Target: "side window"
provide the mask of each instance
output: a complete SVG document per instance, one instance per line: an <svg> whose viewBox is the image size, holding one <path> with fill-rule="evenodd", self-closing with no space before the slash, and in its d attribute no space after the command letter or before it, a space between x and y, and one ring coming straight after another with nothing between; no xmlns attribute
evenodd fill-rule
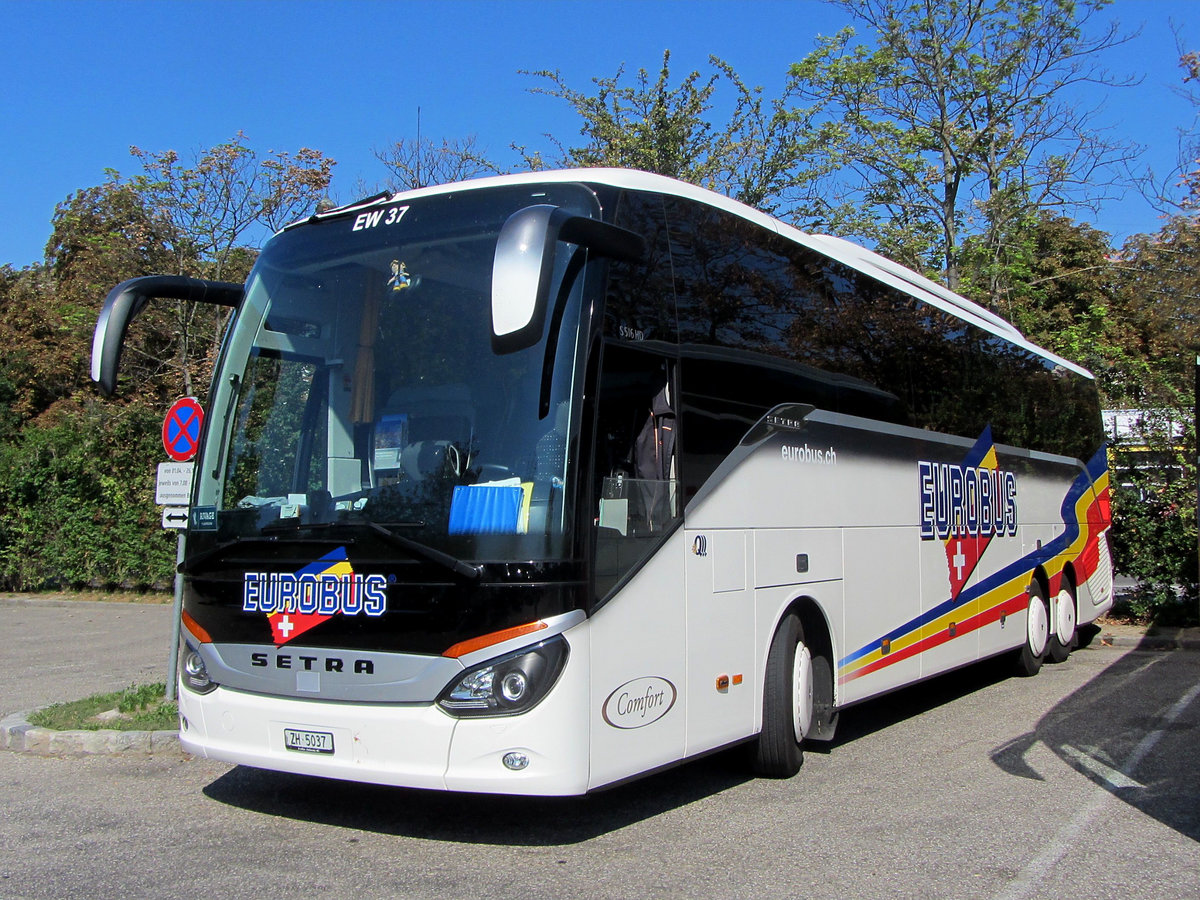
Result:
<svg viewBox="0 0 1200 900"><path fill-rule="evenodd" d="M970 409L963 399L961 390L968 359L964 351L966 328L962 320L856 273L847 273L847 281L853 285L852 291L838 300L854 308L870 339L860 341L853 356L853 375L890 392L901 401L911 417L909 424L926 429L977 436L980 430L971 427L959 429Z"/></svg>
<svg viewBox="0 0 1200 900"><path fill-rule="evenodd" d="M707 416L708 422L685 423L690 441L684 462L688 497L736 439L737 424L772 402L802 402L842 413L974 438L990 424L996 441L1086 459L1100 443L1095 386L1004 339L766 228L728 212L681 197L665 197L688 416ZM784 362L774 366L759 353Z"/></svg>
<svg viewBox="0 0 1200 900"><path fill-rule="evenodd" d="M673 528L682 511L678 487L676 436L677 430L674 364L670 358L610 343L605 348L598 398L595 473L592 491L596 546L596 601L601 602L628 572L634 569Z"/></svg>
<svg viewBox="0 0 1200 900"><path fill-rule="evenodd" d="M786 280L781 278L780 260L767 241L770 232L731 214L681 198L669 197L667 201L681 344L701 344L762 351L779 343L782 323L779 314L786 306Z"/></svg>
<svg viewBox="0 0 1200 900"><path fill-rule="evenodd" d="M876 316L882 314L874 297L861 297L858 274L813 251L797 245L773 231L726 212L678 198L667 199L675 270L680 339L682 345L709 345L773 357L792 365L790 374L776 366L770 370L772 385L781 389L780 402L803 402L829 409L896 422L909 421L904 401L885 386L890 383L880 370L880 359L886 360L890 336L876 327ZM758 372L753 378L760 403L773 392L762 389ZM764 360L746 355L743 366L763 366ZM745 382L736 389L745 396Z"/></svg>
<svg viewBox="0 0 1200 900"><path fill-rule="evenodd" d="M616 340L637 342L651 340L676 343L676 316L670 250L661 195L625 191L619 201L614 224L644 236L648 249L647 259L636 263L614 262L610 263L603 326L605 336Z"/></svg>

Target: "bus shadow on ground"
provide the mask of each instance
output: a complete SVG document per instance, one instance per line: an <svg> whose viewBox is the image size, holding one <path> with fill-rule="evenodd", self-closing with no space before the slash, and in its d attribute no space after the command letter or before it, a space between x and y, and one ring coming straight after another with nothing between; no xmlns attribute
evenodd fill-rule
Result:
<svg viewBox="0 0 1200 900"><path fill-rule="evenodd" d="M203 789L209 799L254 812L381 834L469 843L520 846L552 846L579 843L702 800L753 780L743 747L736 747L665 770L626 784L582 797L551 798L519 797L427 791L331 780L238 766ZM807 753L822 753L981 690L1011 676L1011 663L989 660L862 704L842 715L835 740L829 744L809 742Z"/></svg>
<svg viewBox="0 0 1200 900"><path fill-rule="evenodd" d="M380 834L482 845L539 847L577 844L695 802L750 781L751 777L736 748L663 771L632 783L580 797L549 798L468 794L419 790L331 780L238 766L205 787L203 793L212 800L254 812Z"/></svg>
<svg viewBox="0 0 1200 900"><path fill-rule="evenodd" d="M829 753L836 748L963 698L1014 677L1014 663L1011 654L1005 653L884 694L855 706L841 714L834 740L827 744L810 744L808 748ZM1080 628L1078 646L1086 649L1100 632L1100 627L1087 625Z"/></svg>
<svg viewBox="0 0 1200 900"><path fill-rule="evenodd" d="M548 798L446 793L339 781L236 766L203 789L209 799L252 812L389 835L497 846L557 846L583 842L738 787L752 780L740 748L735 748L584 797ZM1101 746L1114 719L1106 706L1114 691L1140 691L1131 681L1139 677L1140 654L1131 654L1064 701L1044 717L1036 730L992 751L994 764L1018 777L1042 778L1024 759L1036 742L1043 741L1065 761L1098 783L1104 782L1079 764L1075 748ZM1008 657L997 657L869 701L843 713L833 743L808 745L808 752L827 752L1012 678L1012 663ZM1184 785L1168 780L1149 789L1114 789L1115 794L1191 838L1200 840L1200 812L1195 783ZM1081 635L1085 647L1099 631L1092 628Z"/></svg>
<svg viewBox="0 0 1200 900"><path fill-rule="evenodd" d="M1197 669L1192 652L1162 650L1146 640L1135 652L1129 653L1059 703L1039 721L1034 730L992 750L992 762L1011 776L1043 781L1052 776L1040 770L1032 752L1042 743L1073 769L1115 797L1193 841L1200 842L1200 782L1194 736ZM1170 709L1175 709L1176 719L1167 721Z"/></svg>
<svg viewBox="0 0 1200 900"><path fill-rule="evenodd" d="M841 713L834 740L826 744L810 743L805 747L818 752L831 752L842 746L948 704L1013 677L1011 662L1006 656L987 660L913 684L863 702Z"/></svg>

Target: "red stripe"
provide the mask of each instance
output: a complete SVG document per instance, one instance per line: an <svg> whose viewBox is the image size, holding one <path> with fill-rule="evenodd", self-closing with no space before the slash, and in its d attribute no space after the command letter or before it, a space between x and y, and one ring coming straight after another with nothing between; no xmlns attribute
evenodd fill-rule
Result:
<svg viewBox="0 0 1200 900"><path fill-rule="evenodd" d="M943 628L938 632L900 650L883 657L851 673L840 678L840 683L846 683L943 644L952 639L948 628ZM1013 615L1026 609L1029 595L1023 592L978 614L957 623L954 638L962 637L984 626L998 621L1002 615Z"/></svg>

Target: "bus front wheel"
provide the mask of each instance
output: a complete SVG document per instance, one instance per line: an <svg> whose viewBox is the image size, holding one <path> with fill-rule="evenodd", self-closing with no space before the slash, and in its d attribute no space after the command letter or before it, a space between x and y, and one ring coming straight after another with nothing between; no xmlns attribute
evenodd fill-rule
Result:
<svg viewBox="0 0 1200 900"><path fill-rule="evenodd" d="M772 641L767 660L764 689L762 730L753 746L752 763L754 771L761 776L780 778L791 777L797 773L803 762L803 741L812 724L814 707L814 676L812 655L804 640L803 628L797 615L789 614L782 621Z"/></svg>

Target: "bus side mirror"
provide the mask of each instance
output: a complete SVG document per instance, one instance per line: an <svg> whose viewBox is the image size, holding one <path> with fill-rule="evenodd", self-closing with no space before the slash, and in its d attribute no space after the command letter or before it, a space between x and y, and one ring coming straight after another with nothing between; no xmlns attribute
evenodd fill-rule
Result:
<svg viewBox="0 0 1200 900"><path fill-rule="evenodd" d="M124 337L130 323L151 298L158 297L239 307L244 294L244 285L174 276L147 276L124 281L110 291L100 312L93 337L91 365L91 377L106 397L115 394L117 374Z"/></svg>
<svg viewBox="0 0 1200 900"><path fill-rule="evenodd" d="M635 262L644 256L646 244L641 236L608 223L573 214L553 205L535 205L520 210L510 216L501 228L494 256L491 307L493 351L499 354L511 353L534 345L540 340L547 313L557 242L575 243L602 257Z"/></svg>

